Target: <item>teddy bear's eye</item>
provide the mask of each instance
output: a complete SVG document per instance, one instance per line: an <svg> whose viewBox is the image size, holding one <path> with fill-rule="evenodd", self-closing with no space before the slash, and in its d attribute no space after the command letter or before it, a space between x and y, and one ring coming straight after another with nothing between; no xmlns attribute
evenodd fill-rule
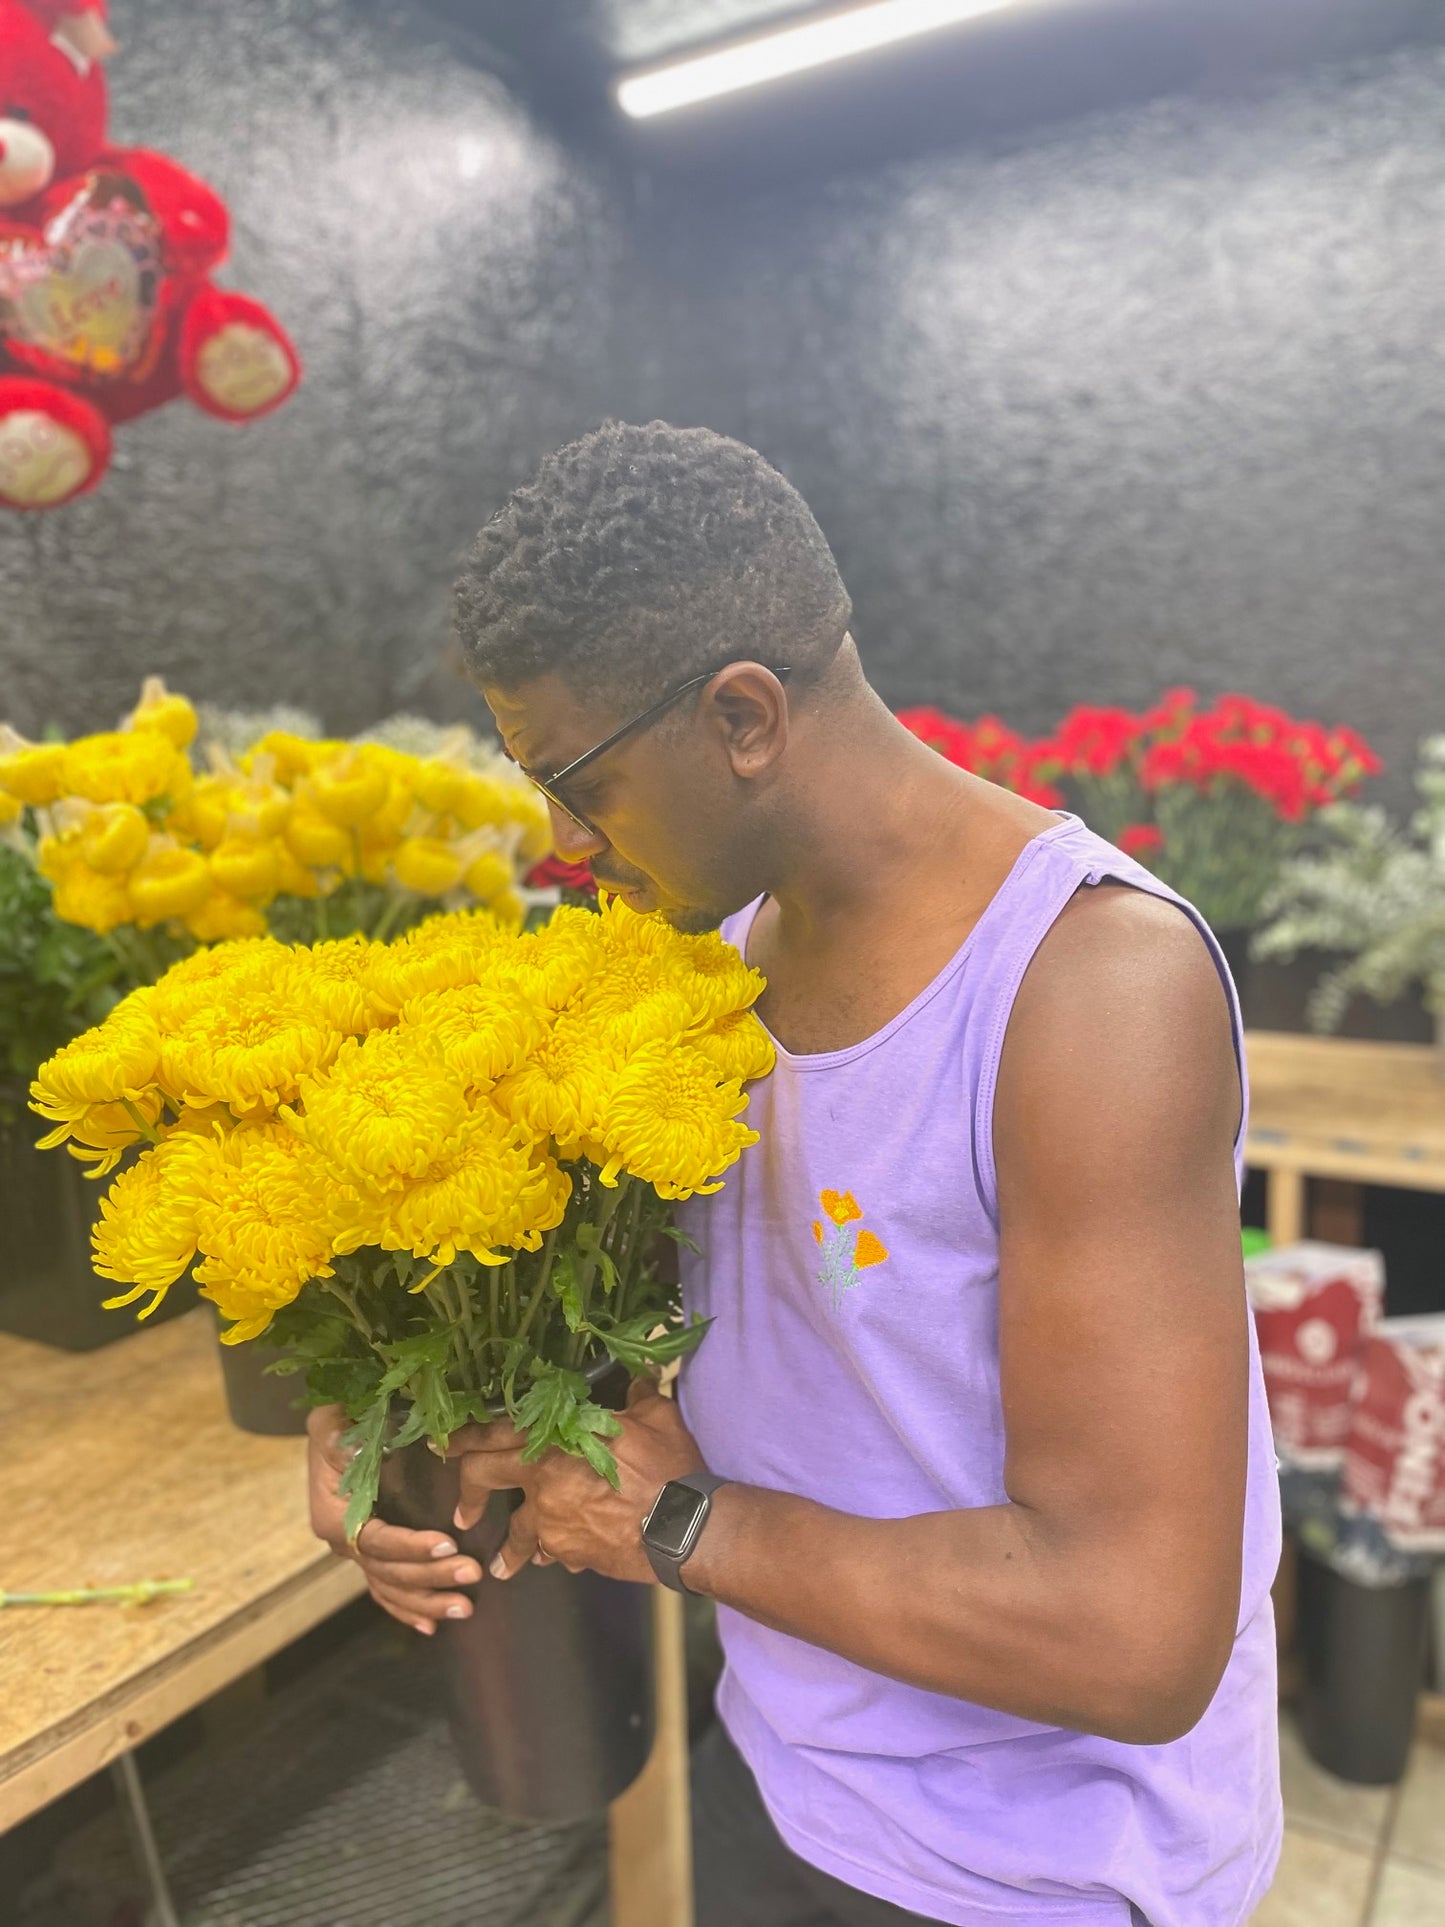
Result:
<svg viewBox="0 0 1445 1927"><path fill-rule="evenodd" d="M27 108L14 104L6 103L0 106L0 119L7 119L12 121L29 122L32 118Z"/></svg>

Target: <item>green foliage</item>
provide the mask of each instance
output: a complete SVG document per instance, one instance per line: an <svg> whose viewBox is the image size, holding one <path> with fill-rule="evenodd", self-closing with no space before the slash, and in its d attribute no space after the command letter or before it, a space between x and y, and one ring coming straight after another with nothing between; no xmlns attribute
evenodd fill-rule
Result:
<svg viewBox="0 0 1445 1927"><path fill-rule="evenodd" d="M1341 803L1322 812L1317 822L1327 841L1322 851L1289 862L1265 906L1270 920L1253 942L1254 956L1286 961L1307 948L1340 953L1350 960L1325 973L1312 994L1309 1015L1318 1029L1336 1028L1351 998L1360 993L1383 1005L1395 1001L1416 984L1423 986L1427 1006L1438 1014L1445 1012L1445 735L1424 742L1416 782L1423 801L1406 830L1394 825L1380 808Z"/></svg>
<svg viewBox="0 0 1445 1927"><path fill-rule="evenodd" d="M294 1302L277 1313L264 1341L285 1351L273 1370L304 1375L309 1403L343 1405L351 1424L344 1441L354 1454L340 1486L348 1501L347 1532L356 1532L375 1507L385 1455L424 1438L440 1451L463 1424L508 1418L527 1437L523 1457L533 1461L553 1447L579 1457L615 1486L618 1471L607 1441L620 1430L619 1419L593 1396L593 1383L613 1361L633 1376L649 1375L691 1352L706 1334L706 1320L683 1325L675 1288L660 1277L657 1261L661 1238L687 1243L667 1222L670 1210L647 1185L624 1177L616 1187L601 1186L594 1166L573 1166L574 1193L565 1221L538 1252L519 1254L503 1267L484 1266L466 1253L441 1269L406 1254L361 1253L337 1259L335 1279L309 1283Z"/></svg>
<svg viewBox="0 0 1445 1927"><path fill-rule="evenodd" d="M0 842L0 1077L28 1082L42 1063L72 1037L101 1020L126 987L118 958L102 937L60 920L54 913L50 887L24 851Z"/></svg>

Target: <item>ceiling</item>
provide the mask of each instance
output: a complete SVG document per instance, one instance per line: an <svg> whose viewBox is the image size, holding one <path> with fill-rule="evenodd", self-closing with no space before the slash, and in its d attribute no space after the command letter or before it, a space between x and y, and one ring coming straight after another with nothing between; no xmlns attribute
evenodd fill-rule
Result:
<svg viewBox="0 0 1445 1927"><path fill-rule="evenodd" d="M460 51L502 70L556 124L576 139L601 143L660 173L729 186L883 159L924 146L1014 136L1024 129L1172 91L1247 89L1269 74L1321 60L1347 59L1411 41L1445 39L1445 10L1438 0L1032 0L870 55L646 123L628 123L612 105L610 86L619 72L682 50L749 36L761 28L823 10L796 0L425 0L456 31Z"/></svg>

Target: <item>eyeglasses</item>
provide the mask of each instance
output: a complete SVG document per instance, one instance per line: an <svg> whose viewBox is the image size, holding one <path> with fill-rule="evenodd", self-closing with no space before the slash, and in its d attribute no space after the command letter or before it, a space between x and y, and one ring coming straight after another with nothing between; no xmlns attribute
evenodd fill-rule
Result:
<svg viewBox="0 0 1445 1927"><path fill-rule="evenodd" d="M711 681L732 663L727 663L708 670L686 680L563 768L545 777L538 776L521 764L516 764L545 798L593 839L602 835L582 813L564 799L560 787L636 731L647 726L683 697ZM792 672L790 665L766 665L780 682L786 683Z"/></svg>

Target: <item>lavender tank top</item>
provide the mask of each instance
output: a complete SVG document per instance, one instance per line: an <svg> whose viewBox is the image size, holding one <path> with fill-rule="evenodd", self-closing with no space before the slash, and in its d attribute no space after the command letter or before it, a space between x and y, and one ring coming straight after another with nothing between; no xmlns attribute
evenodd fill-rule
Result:
<svg viewBox="0 0 1445 1927"><path fill-rule="evenodd" d="M753 1090L749 1120L762 1134L717 1194L684 1207L685 1226L700 1248L683 1266L687 1308L715 1323L681 1379L682 1410L711 1468L732 1479L795 1493L859 1517L896 1517L1006 1502L998 1348L998 1213L991 1123L1001 1047L1018 986L1039 944L1078 889L1116 880L1178 903L1200 928L1229 994L1242 1079L1241 1021L1224 958L1201 918L1142 868L1070 816L1031 840L959 953L899 1016L861 1044L821 1055L779 1054L774 1074ZM804 1860L862 1891L955 1927L1138 1927L1239 1927L1270 1883L1282 1829L1277 1752L1275 1646L1270 1587L1281 1547L1275 1460L1251 1320L1249 1460L1241 1601L1232 1656L1211 1706L1189 1735L1163 1746L1133 1746L1046 1726L894 1682L727 1609L718 1612L726 1662L717 1707L784 1840ZM744 952L757 904L723 927Z"/></svg>

